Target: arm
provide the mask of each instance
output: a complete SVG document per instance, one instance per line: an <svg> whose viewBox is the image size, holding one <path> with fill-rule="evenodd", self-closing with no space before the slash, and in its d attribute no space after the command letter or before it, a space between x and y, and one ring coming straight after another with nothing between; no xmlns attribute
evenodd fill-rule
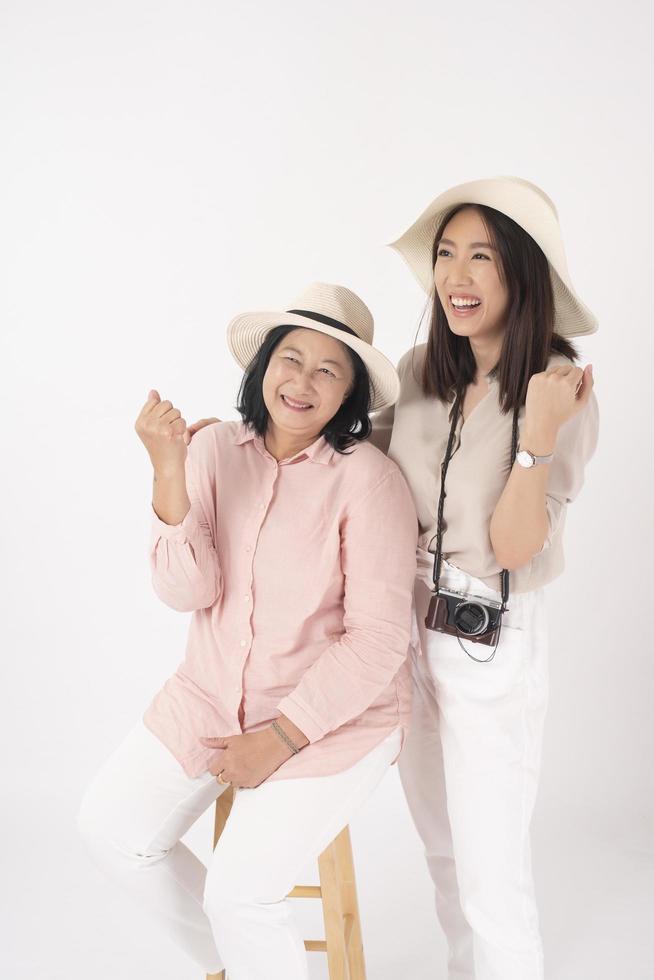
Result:
<svg viewBox="0 0 654 980"><path fill-rule="evenodd" d="M411 604L416 565L415 551L418 533L416 514L410 492L399 470L392 468L363 499L358 499L343 522L341 530L341 559L345 579L344 608L344 632L304 674L295 689L277 705L283 717L280 723L290 735L289 721L311 743L363 713L388 686L406 658L410 641Z"/></svg>
<svg viewBox="0 0 654 980"><path fill-rule="evenodd" d="M553 462L526 469L515 463L491 519L490 538L498 563L511 571L523 566L548 546L559 524L566 505L575 498L583 482L584 466L593 453L597 442L598 418L597 402L592 392L592 372L588 367L583 374L583 385L575 397L574 389L582 374L581 369L564 367L534 375L530 382L523 424L520 435L520 445L536 455L554 454Z"/></svg>
<svg viewBox="0 0 654 980"><path fill-rule="evenodd" d="M198 458L205 441L196 435L189 446L184 469L176 468L170 471L155 471L153 487L152 516L152 537L150 555L152 581L155 592L161 600L175 610L186 612L211 606L219 597L222 587L222 577L214 540L214 530L200 498L199 485Z"/></svg>

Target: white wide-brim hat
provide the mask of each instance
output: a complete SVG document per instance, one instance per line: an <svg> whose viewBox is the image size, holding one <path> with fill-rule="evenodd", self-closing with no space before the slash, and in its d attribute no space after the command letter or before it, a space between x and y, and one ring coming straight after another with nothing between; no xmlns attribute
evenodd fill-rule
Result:
<svg viewBox="0 0 654 980"><path fill-rule="evenodd" d="M371 385L371 412L393 404L399 396L400 384L396 369L390 360L373 347L374 323L370 310L355 293L343 286L317 282L310 285L291 303L286 311L258 311L241 313L233 318L227 327L227 340L231 353L245 371L261 346L268 332L277 326L286 325L318 331L336 339L356 352L362 359L368 371Z"/></svg>
<svg viewBox="0 0 654 980"><path fill-rule="evenodd" d="M522 178L511 176L498 176L473 181L454 186L437 197L400 238L388 244L400 253L425 291L431 295L434 290L432 251L436 230L445 213L454 206L465 203L487 205L507 215L523 228L538 244L548 260L554 296L555 318L554 328L557 333L569 337L587 335L595 332L598 327L597 319L576 294L569 275L556 207L549 197L536 185Z"/></svg>

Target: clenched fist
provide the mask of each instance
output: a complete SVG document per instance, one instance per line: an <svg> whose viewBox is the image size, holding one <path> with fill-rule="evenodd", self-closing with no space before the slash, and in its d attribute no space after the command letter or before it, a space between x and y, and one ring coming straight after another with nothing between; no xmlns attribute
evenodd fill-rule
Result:
<svg viewBox="0 0 654 980"><path fill-rule="evenodd" d="M175 408L169 400L162 401L156 390L150 390L148 399L140 412L135 424L135 430L148 451L154 470L159 473L174 473L184 469L187 452L187 447L191 437L187 429L186 423L179 410Z"/></svg>
<svg viewBox="0 0 654 980"><path fill-rule="evenodd" d="M533 375L529 382L526 399L524 427L531 433L538 433L544 441L554 441L560 427L582 409L588 403L594 382L591 364L584 369L571 365L561 365Z"/></svg>

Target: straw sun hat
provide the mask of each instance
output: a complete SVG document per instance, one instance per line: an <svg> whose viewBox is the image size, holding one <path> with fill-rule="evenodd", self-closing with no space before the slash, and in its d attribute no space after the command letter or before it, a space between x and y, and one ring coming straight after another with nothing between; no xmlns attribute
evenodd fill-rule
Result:
<svg viewBox="0 0 654 980"><path fill-rule="evenodd" d="M424 290L430 295L434 288L432 257L432 248L436 230L443 216L450 208L463 203L487 205L510 217L528 233L540 247L548 260L554 296L555 316L555 332L568 337L579 336L595 333L598 326L597 319L576 294L569 275L556 207L549 197L536 185L524 179L511 176L497 176L456 185L438 196L425 210L400 238L389 245L400 253Z"/></svg>
<svg viewBox="0 0 654 980"><path fill-rule="evenodd" d="M310 285L291 303L286 311L258 311L241 313L233 318L227 327L227 340L229 348L239 365L245 370L259 349L268 332L277 326L286 325L318 331L338 340L359 354L368 371L371 384L371 410L377 410L394 403L399 395L400 385L398 375L391 361L373 347L374 323L370 310L355 293L343 286L317 282Z"/></svg>

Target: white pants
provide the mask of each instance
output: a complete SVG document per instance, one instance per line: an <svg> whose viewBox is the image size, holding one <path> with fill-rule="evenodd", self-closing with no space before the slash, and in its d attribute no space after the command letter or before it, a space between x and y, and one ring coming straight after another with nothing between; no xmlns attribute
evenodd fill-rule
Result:
<svg viewBox="0 0 654 980"><path fill-rule="evenodd" d="M163 931L208 974L227 969L230 980L306 980L308 973L304 945L294 925L286 896L309 861L316 859L371 794L399 751L401 736L397 729L351 768L330 776L276 780L252 789L238 789L228 821L220 837L208 869L179 839L225 789L209 771L196 778L188 777L171 753L140 720L95 775L83 796L77 824L95 862L157 919Z"/></svg>
<svg viewBox="0 0 654 980"><path fill-rule="evenodd" d="M531 871L529 829L537 788L548 687L544 589L510 597L495 658L486 665L468 658L454 637L426 629L424 622L430 597L430 587L418 579L415 592L416 625L423 653L413 652L413 713L409 734L398 764L402 783L416 827L424 844L428 867L435 886L437 912L449 945L449 980L542 980L543 960ZM498 597L479 581L447 565L442 584L463 592ZM466 647L477 657L487 657L493 648L467 642Z"/></svg>

